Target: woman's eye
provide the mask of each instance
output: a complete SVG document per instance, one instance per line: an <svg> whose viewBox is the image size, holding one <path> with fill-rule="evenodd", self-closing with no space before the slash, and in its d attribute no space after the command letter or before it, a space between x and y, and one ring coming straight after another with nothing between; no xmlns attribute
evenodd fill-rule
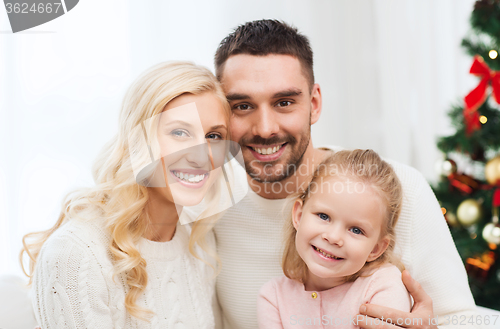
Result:
<svg viewBox="0 0 500 329"><path fill-rule="evenodd" d="M318 217L321 219L327 221L325 220L329 220L329 216L323 213L318 213Z"/></svg>
<svg viewBox="0 0 500 329"><path fill-rule="evenodd" d="M242 104L235 106L234 109L239 110L244 110L242 111L249 110L251 108L250 105L246 104Z"/></svg>
<svg viewBox="0 0 500 329"><path fill-rule="evenodd" d="M362 230L356 227L352 227L354 228L351 228L351 232L357 235L362 234L363 234Z"/></svg>
<svg viewBox="0 0 500 329"><path fill-rule="evenodd" d="M291 105L292 103L289 101L280 101L277 105L280 107L286 107Z"/></svg>
<svg viewBox="0 0 500 329"><path fill-rule="evenodd" d="M216 133L209 133L211 134L207 134L206 137L208 139L221 140L223 139L221 135Z"/></svg>
<svg viewBox="0 0 500 329"><path fill-rule="evenodd" d="M178 129L177 130L173 130L170 134L176 137L189 137L189 132L185 131L187 130Z"/></svg>

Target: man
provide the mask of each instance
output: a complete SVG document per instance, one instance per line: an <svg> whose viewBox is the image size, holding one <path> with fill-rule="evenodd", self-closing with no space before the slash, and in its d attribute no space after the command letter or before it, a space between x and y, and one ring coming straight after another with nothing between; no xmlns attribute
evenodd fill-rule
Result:
<svg viewBox="0 0 500 329"><path fill-rule="evenodd" d="M222 269L217 281L217 291L225 329L256 328L256 301L260 287L271 278L282 275L281 269L283 210L286 206L286 197L304 187L315 168L329 151L313 147L310 137L310 126L319 119L322 108L321 88L314 81L312 52L306 37L284 23L272 20L262 20L247 23L239 27L222 41L215 55L216 74L223 87L232 110L230 125L231 138L241 145L250 189L246 197L227 212L215 227L218 250L222 263ZM390 161L401 180L405 194L402 211L396 230L396 244L405 265L415 280L405 272L403 281L414 299L414 306L410 314L376 305L368 305L359 312L369 317L362 328L397 328L390 325L377 327L372 319L382 317L417 319L401 326L409 328L437 328L436 315L440 324L452 323L453 317L473 313L476 309L468 286L466 274L435 197L422 175L410 167ZM467 327L475 327L468 322Z"/></svg>

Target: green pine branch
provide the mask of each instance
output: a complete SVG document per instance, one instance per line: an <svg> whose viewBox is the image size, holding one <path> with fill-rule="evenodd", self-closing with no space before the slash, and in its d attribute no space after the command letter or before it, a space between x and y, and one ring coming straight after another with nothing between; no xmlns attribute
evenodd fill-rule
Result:
<svg viewBox="0 0 500 329"><path fill-rule="evenodd" d="M470 136L466 134L463 112L463 98L452 105L448 113L452 125L455 129L455 134L439 138L437 145L440 150L446 154L458 152L470 157L474 160L486 162L484 155L487 150L497 154L500 154L500 116L499 105L492 101L488 100L478 109L479 114L487 117L487 122L481 125L480 130L473 132ZM483 216L479 221L470 227L464 227L459 224L449 227L458 251L465 265L468 258L476 257L490 251L488 244L482 237L482 232L485 225L491 221L492 213L491 205L493 190L481 188L469 194L464 193L451 186L449 179L443 176L440 181L432 186L435 193L442 206L450 213L456 214L458 207L465 199L472 198L476 200L482 200ZM475 3L470 20L471 28L470 34L462 40L462 47L469 56L481 55L490 69L500 72L500 0L480 0ZM478 305L500 310L500 245L495 251L497 259L486 278L482 278L480 274L468 271L469 284L475 300ZM489 57L490 50L496 50L499 54L494 60ZM479 182L485 186L487 182ZM490 87L487 92L492 92ZM458 168L459 173L463 170Z"/></svg>
<svg viewBox="0 0 500 329"><path fill-rule="evenodd" d="M456 152L462 153L475 154L481 150L486 151L491 150L495 152L500 151L500 111L496 108L490 106L488 100L478 109L480 115L484 115L487 119L486 123L481 125L480 130L473 132L470 136L466 134L466 129L463 114L463 106L453 105L448 114L451 120L452 125L456 130L455 134L439 138L437 145L440 150L445 153Z"/></svg>

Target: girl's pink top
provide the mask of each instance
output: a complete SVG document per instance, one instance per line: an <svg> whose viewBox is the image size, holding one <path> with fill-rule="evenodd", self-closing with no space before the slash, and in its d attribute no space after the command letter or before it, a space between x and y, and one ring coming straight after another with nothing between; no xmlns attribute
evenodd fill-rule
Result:
<svg viewBox="0 0 500 329"><path fill-rule="evenodd" d="M356 321L360 306L365 303L376 304L407 312L411 310L411 298L402 282L400 269L392 265L384 265L376 270L369 276L359 278L353 282L349 282L324 291L305 291L303 284L284 276L272 279L261 288L258 299L257 310L259 329L316 328L332 328L357 329ZM406 319L391 319L394 324L404 321Z"/></svg>

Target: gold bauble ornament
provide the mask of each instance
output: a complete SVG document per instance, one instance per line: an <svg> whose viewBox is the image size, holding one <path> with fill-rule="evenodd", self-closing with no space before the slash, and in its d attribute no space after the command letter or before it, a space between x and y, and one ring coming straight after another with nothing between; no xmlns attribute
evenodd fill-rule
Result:
<svg viewBox="0 0 500 329"><path fill-rule="evenodd" d="M500 183L500 154L487 162L485 168L485 176L488 183L492 185L497 185L495 184Z"/></svg>
<svg viewBox="0 0 500 329"><path fill-rule="evenodd" d="M486 225L485 226L482 233L483 238L489 243L492 243L498 245L500 244L500 224L490 223Z"/></svg>
<svg viewBox="0 0 500 329"><path fill-rule="evenodd" d="M480 202L474 199L465 199L459 206L457 210L457 216L458 220L461 224L465 226L469 226L474 224L479 221L482 215L482 208Z"/></svg>

